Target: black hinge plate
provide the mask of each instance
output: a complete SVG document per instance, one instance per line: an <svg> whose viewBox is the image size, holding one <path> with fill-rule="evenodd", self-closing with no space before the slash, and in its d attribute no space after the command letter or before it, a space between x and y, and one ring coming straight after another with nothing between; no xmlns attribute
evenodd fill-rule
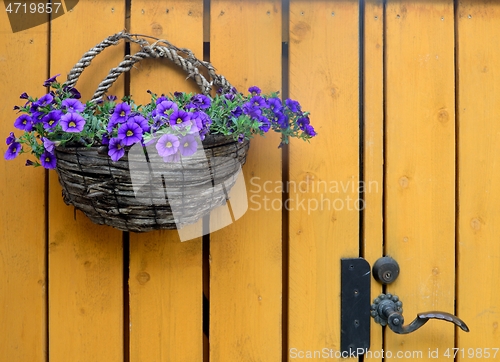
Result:
<svg viewBox="0 0 500 362"><path fill-rule="evenodd" d="M371 274L369 262L362 258L351 258L349 259L341 259L341 349L344 354L347 352L350 356L355 355L361 355L370 348L370 278Z"/></svg>

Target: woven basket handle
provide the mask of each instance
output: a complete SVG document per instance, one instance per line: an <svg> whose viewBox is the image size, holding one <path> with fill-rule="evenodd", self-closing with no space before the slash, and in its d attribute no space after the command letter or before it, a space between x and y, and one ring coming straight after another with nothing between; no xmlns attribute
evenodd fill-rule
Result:
<svg viewBox="0 0 500 362"><path fill-rule="evenodd" d="M188 49L176 47L166 40L150 37L148 37L157 40L151 44L146 40L144 35L138 35L121 32L108 37L84 54L68 74L65 86L74 87L84 69L89 66L93 58L109 46L118 44L120 40L124 39L127 41L136 43L141 46L141 50L133 55L126 55L117 67L111 69L109 73L104 80L100 83L91 100L94 104L103 97L106 92L121 74L130 70L134 64L145 58L164 58L168 59L183 69L188 75L194 79L203 94L208 95L214 86L219 89L224 93L230 92L233 87L223 76L216 73L214 68L210 63L198 59L194 56L193 52ZM209 82L200 72L200 67L204 67L207 71L209 76Z"/></svg>

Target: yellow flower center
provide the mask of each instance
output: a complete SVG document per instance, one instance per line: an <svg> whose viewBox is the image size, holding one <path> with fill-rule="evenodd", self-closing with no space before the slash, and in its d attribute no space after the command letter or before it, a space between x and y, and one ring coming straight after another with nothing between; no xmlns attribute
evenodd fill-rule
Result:
<svg viewBox="0 0 500 362"><path fill-rule="evenodd" d="M190 146L189 145L189 143L187 142L185 142L184 147Z"/></svg>
<svg viewBox="0 0 500 362"><path fill-rule="evenodd" d="M133 134L134 133L130 130L129 129L126 133L127 136L132 136Z"/></svg>
<svg viewBox="0 0 500 362"><path fill-rule="evenodd" d="M182 118L177 118L176 123L179 124L183 122Z"/></svg>
<svg viewBox="0 0 500 362"><path fill-rule="evenodd" d="M51 127L55 122L55 120L52 120L52 119L48 121L48 123Z"/></svg>
<svg viewBox="0 0 500 362"><path fill-rule="evenodd" d="M123 117L127 114L124 113L126 112L122 110L120 113L120 116Z"/></svg>
<svg viewBox="0 0 500 362"><path fill-rule="evenodd" d="M45 160L45 162L50 162L50 158L48 157L46 157Z"/></svg>
<svg viewBox="0 0 500 362"><path fill-rule="evenodd" d="M69 127L76 127L76 123L74 121L70 121L72 122L69 122L68 126L69 124Z"/></svg>
<svg viewBox="0 0 500 362"><path fill-rule="evenodd" d="M171 148L172 146L172 142L168 141L166 145L166 147Z"/></svg>

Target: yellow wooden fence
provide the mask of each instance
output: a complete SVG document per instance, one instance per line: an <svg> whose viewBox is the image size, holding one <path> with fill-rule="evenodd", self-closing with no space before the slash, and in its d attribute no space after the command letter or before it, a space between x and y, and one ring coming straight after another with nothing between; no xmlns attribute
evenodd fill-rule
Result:
<svg viewBox="0 0 500 362"><path fill-rule="evenodd" d="M385 289L403 299L408 323L418 311L441 310L457 314L472 330L467 335L447 323L432 321L415 333L399 337L371 321L371 351L422 353L411 358L431 362L435 350L443 361L447 350L460 361L480 359L500 348L500 292L497 286L500 274L500 188L496 186L500 165L500 3L484 0L365 0L82 0L60 18L14 33L5 10L0 4L0 134L6 137L13 129L14 105L22 105L19 94L41 95L43 80L61 72L61 81L83 53L106 37L122 30L164 38L208 60L241 91L255 84L267 92L279 90L312 112L311 121L319 134L310 144L292 140L290 147L278 149L278 135L253 140L244 170L250 209L237 222L206 237L181 243L176 231L131 234L92 224L84 215L63 203L56 173L24 167L24 160L0 161L0 362L55 362L252 361L341 360L314 352L340 349L340 258L362 256L372 264L382 255L391 255L401 264L401 277ZM149 59L138 64L127 79L121 77L109 92L122 97L128 91L140 102L148 101L147 89L157 92L196 91L193 83L164 63ZM105 50L83 74L76 86L88 100L102 78L124 57L126 47L122 44ZM384 289L373 279L372 297ZM363 360L382 361L380 354L372 353ZM62 1L64 10L70 9L69 1ZM2 140L0 152L7 150Z"/></svg>

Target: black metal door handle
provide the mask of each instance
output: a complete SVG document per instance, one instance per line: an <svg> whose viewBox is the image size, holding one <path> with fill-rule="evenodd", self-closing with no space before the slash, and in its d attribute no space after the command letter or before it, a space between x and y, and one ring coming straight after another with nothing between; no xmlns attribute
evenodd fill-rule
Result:
<svg viewBox="0 0 500 362"><path fill-rule="evenodd" d="M437 311L418 313L416 318L409 324L405 326L404 323L402 304L398 296L390 294L382 294L377 298L376 298L371 306L371 315L375 320L378 323L384 326L387 324L392 331L398 334L406 334L411 333L423 326L429 319L437 319L453 323L466 332L469 332L469 329L465 323L459 318L449 313Z"/></svg>

